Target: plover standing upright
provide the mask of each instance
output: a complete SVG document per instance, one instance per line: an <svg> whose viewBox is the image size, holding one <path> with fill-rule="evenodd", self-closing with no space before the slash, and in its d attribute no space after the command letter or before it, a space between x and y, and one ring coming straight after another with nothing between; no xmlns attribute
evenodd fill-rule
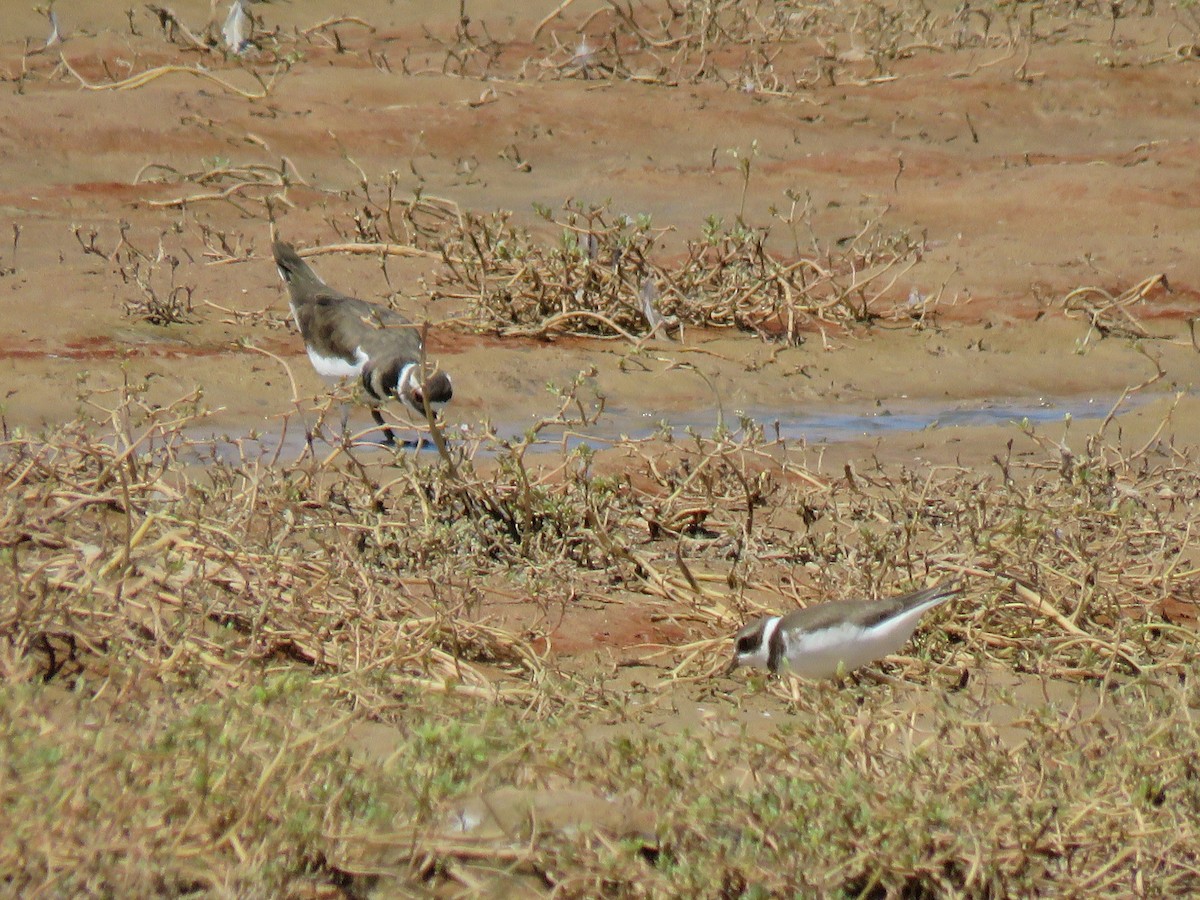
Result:
<svg viewBox="0 0 1200 900"><path fill-rule="evenodd" d="M773 673L788 672L809 679L825 679L849 672L896 651L910 638L923 613L961 592L957 582L947 582L901 596L871 601L866 600L822 603L780 616L763 617L748 624L735 636L734 656L726 672L731 672L741 666L765 668Z"/></svg>
<svg viewBox="0 0 1200 900"><path fill-rule="evenodd" d="M452 398L452 382L447 374L437 369L422 380L423 346L418 327L402 315L390 309L343 294L327 285L301 258L292 245L277 241L272 247L276 267L290 294L290 307L314 369L329 382L358 376L371 403L371 415L390 445L395 441L379 410L379 404L391 398L400 398L424 418L426 403L435 410Z"/></svg>

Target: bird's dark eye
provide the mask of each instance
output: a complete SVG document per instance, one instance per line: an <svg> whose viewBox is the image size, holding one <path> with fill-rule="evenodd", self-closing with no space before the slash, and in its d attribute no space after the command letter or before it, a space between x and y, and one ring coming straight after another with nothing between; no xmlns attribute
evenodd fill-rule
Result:
<svg viewBox="0 0 1200 900"><path fill-rule="evenodd" d="M756 643L752 636L747 636L739 639L736 644L736 652L739 654L748 654L752 652Z"/></svg>

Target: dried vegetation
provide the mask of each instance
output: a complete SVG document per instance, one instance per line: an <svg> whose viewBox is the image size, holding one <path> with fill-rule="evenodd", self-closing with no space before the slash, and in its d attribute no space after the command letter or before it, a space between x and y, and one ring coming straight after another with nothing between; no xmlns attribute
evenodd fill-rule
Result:
<svg viewBox="0 0 1200 900"><path fill-rule="evenodd" d="M504 335L543 336L559 332L623 337L634 342L654 332L657 321L717 328L733 327L793 344L818 326L869 320L895 310L883 297L920 252L920 243L905 235L887 236L872 222L845 248L784 256L767 250L769 228L751 228L739 223L729 228L713 218L699 238L688 240L682 257L654 263L657 232L647 219L636 223L602 208L582 208L570 205L560 220L543 210L561 234L557 244L539 241L512 225L508 216L465 217L463 229L440 246L448 271L441 282L443 295L466 301L470 325Z"/></svg>
<svg viewBox="0 0 1200 900"><path fill-rule="evenodd" d="M862 220L859 232L831 243L813 230L811 199L801 191L787 191L769 224L752 224L744 217L745 189L753 177L754 153L735 153L743 184L742 210L728 222L714 215L699 235L683 235L664 247L671 228L597 204L571 199L559 210L537 209L546 226L530 231L509 212L465 212L452 201L424 194L420 178L414 195L398 171L373 180L347 155L358 176L356 186L341 191L318 188L304 179L287 156L273 158L264 144L265 160L241 163L225 158L208 160L191 172L157 162L144 167L136 181L187 188L177 195L148 200L150 207L181 211L174 229L201 227L210 259L230 262L250 258L254 244L244 234L215 229L203 211L212 204L231 207L243 219L275 222L280 211L317 199L327 208L326 223L359 253L429 257L444 262L435 293L464 301L461 327L507 335L589 334L639 341L650 334L672 334L685 325L736 328L793 344L826 327L883 318L926 318L944 301L940 291L895 299L894 287L925 250L924 236L887 228L878 215ZM1146 66L1195 57L1197 26L1191 8L1058 3L1029 8L1016 4L946 7L919 2L813 4L721 1L705 3L604 3L586 13L562 2L525 38L498 39L463 6L452 36L426 29L424 43L407 47L403 61L389 61L392 44L363 19L337 16L302 29L271 27L250 7L235 41L218 18L189 28L170 7L148 6L164 37L197 64L150 67L123 78L89 80L63 58L47 72L51 43L25 55L30 66L12 78L64 78L95 90L129 90L179 72L202 76L253 102L267 97L278 79L311 55L362 56L383 71L412 76L449 74L487 80L480 104L495 100L495 85L512 80L572 77L625 80L667 87L711 81L757 95L800 94L823 84L876 83L904 77L906 63L925 54L970 53L962 78L1002 64L1018 79L1030 78L1029 63L1039 45L1078 40L1105 48L1104 64ZM184 320L191 314L191 287L171 283L157 288L146 271L165 259L130 250L140 265L119 264L121 278L138 290L124 302L130 314L162 325ZM1162 22L1164 54L1148 55L1121 40L1120 21L1133 16ZM258 92L237 88L217 73L249 72L259 86ZM1138 300L1162 276L1154 275L1127 301L1115 300L1110 310ZM515 144L506 151L515 166L527 166ZM145 24L131 14L130 31L137 36ZM559 37L568 31L578 43L568 47ZM80 243L97 253L94 234Z"/></svg>
<svg viewBox="0 0 1200 900"><path fill-rule="evenodd" d="M1074 441L1018 426L987 468L894 466L826 473L812 454L749 422L708 435L666 433L597 451L570 438L600 410L581 379L559 392L559 409L517 440L483 433L438 437L439 452L387 458L347 443L289 442L290 419L277 441L207 439L200 395L154 407L140 385L80 399L87 415L43 434L6 433L0 445L0 763L0 884L14 894L363 896L494 887L561 896L1119 896L1200 892L1200 773L1195 765L1200 484L1194 449L1173 442L1169 415L1152 439L1131 447L1110 419ZM870 223L850 241L827 247L811 235L800 195L773 225L791 246L768 251L768 229L718 221L668 254L661 227L576 201L543 213L542 235L429 195L404 196L397 176L321 193L282 158L276 166L212 160L192 172L155 164L137 180L187 192L153 201L177 217L152 252L81 226L75 233L85 256L102 258L130 315L169 325L195 313L172 236L196 228L210 263L250 258L254 242L203 220L208 204L230 205L259 229L303 189L329 201L334 250L440 259L438 291L463 303L462 327L512 334L588 333L635 341L686 325L733 327L794 343L807 330L888 315L923 316L937 297L897 308L886 292L923 246ZM190 30L166 7L152 9L167 38L198 57L200 67L159 66L128 77L78 69L39 47L8 80L68 77L93 90L129 90L186 71L254 103L309 52L361 53L383 71L441 71L469 77L627 79L665 87L708 80L762 95L902 77L905 61L946 48L978 50L972 68L1005 64L1024 79L1034 47L1104 30L1116 60L1121 16L1168 12L1079 4L965 6L939 13L924 4L606 3L571 22L578 42L562 43L556 30L574 10L566 0L522 42L500 43L471 18L393 61L366 21L340 18L287 34L256 23L231 49L216 25ZM882 665L892 684L814 691L791 704L777 684L720 681L728 633L747 615L823 596L884 592L951 573L965 577L969 597L945 610L905 656ZM551 651L583 603L649 611L687 637L614 671L575 670ZM1101 333L1146 337L1133 312L1157 278L1119 295L1088 287L1063 300ZM1168 59L1194 58L1196 23L1179 7L1180 31ZM1034 697L991 683L1004 676L1037 688ZM744 709L771 713L778 727L758 728Z"/></svg>
<svg viewBox="0 0 1200 900"><path fill-rule="evenodd" d="M1085 437L1076 453L1027 426L987 470L887 468L829 476L811 468L806 453L754 428L632 441L600 453L549 437L587 408L576 387L564 392L561 411L518 442L477 435L434 453L367 462L352 445L302 445L297 459L253 440L230 446L194 438L204 417L194 396L151 410L133 393L86 399L93 408L111 405L107 427L80 421L40 437L9 435L2 448L3 619L5 810L16 825L0 843L0 867L11 888L113 892L302 890L307 883L359 894L384 884L526 876L561 892L665 895L724 883L729 891L1056 893L1120 894L1138 879L1195 890L1197 810L1194 605L1200 579L1195 541L1200 484L1192 456L1169 441L1169 424L1146 446L1124 450L1100 433ZM944 573L965 573L973 589L919 641L919 656L887 667L914 683L942 682L941 701L917 722L888 688L818 693L799 706L799 718L768 738L738 735L735 695L754 688L712 679L741 616L803 596L883 591ZM661 608L691 635L636 689L552 663L553 623L570 621L574 604L596 598ZM464 797L522 791L511 830L482 837L453 814ZM520 804L588 790L606 816L559 828ZM1028 672L1048 693L1000 727L1013 698L965 680ZM696 735L649 727L670 705L700 703L725 711ZM385 760L347 753L365 720L387 727ZM525 597L521 624L496 625L488 597ZM1070 703L1057 698L1069 684L1090 686ZM620 474L602 473L620 455Z"/></svg>

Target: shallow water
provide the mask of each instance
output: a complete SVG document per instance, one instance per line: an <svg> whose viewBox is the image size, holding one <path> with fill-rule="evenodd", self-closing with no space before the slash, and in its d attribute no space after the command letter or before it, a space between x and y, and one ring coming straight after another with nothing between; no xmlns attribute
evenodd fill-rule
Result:
<svg viewBox="0 0 1200 900"><path fill-rule="evenodd" d="M597 425L585 430L587 434L609 439L622 434L631 438L651 436L664 423L676 431L690 429L707 435L721 425L736 430L744 417L762 426L770 439L777 436L790 441L803 440L810 444L837 443L878 435L921 431L938 428L1001 425L1027 420L1032 423L1060 421L1067 415L1080 419L1094 419L1106 416L1118 398L1090 396L1060 398L1005 398L943 405L935 402L902 399L871 408L817 407L783 413L779 410L756 408L728 411L722 415L717 410L663 415L652 413L636 414L621 410L609 411ZM1125 411L1136 405L1137 397L1126 399Z"/></svg>
<svg viewBox="0 0 1200 900"><path fill-rule="evenodd" d="M814 406L798 411L759 408L721 411L714 409L657 413L608 408L596 423L587 426L545 428L531 450L544 452L587 445L599 447L626 439L646 439L663 432L711 435L721 426L736 432L746 420L761 425L768 440L778 438L810 445L831 444L890 434L1027 422L1034 424L1061 421L1066 417L1083 420L1104 418L1117 401L1116 395L1065 397L1009 398L942 404L925 400L901 399L872 407ZM239 437L206 430L187 435L196 445L198 461L211 461L213 457L224 462L278 456L281 461L293 460L306 451L307 438L302 428L294 428L286 435L261 433ZM535 423L512 420L490 422L497 441L519 440L524 431ZM360 452L390 450L369 430L359 435L353 449ZM313 437L312 451L320 458L331 452L341 443L330 435ZM404 441L398 449L436 452L431 441ZM1142 404L1156 395L1136 395L1126 399L1119 414ZM484 455L497 451L492 441L484 441L479 450ZM447 428L447 438L453 441L455 428Z"/></svg>

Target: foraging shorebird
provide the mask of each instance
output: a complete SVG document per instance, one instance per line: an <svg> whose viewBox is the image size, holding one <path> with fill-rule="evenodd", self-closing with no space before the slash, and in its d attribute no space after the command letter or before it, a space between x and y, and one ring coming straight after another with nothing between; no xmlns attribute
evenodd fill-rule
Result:
<svg viewBox="0 0 1200 900"><path fill-rule="evenodd" d="M417 326L393 310L355 298L329 287L301 258L292 245L278 241L272 245L276 267L290 294L290 307L314 369L327 380L336 381L358 376L371 404L371 415L391 446L395 437L379 412L379 404L391 398L401 399L424 418L426 404L434 411L452 398L452 382L447 374L437 369L422 381L423 345Z"/></svg>
<svg viewBox="0 0 1200 900"><path fill-rule="evenodd" d="M765 668L772 673L786 672L810 679L828 679L864 666L900 649L911 636L924 613L959 593L961 589L956 582L948 582L907 594L886 599L822 603L780 616L768 616L747 624L735 637L734 656L726 671L731 672L741 666Z"/></svg>

